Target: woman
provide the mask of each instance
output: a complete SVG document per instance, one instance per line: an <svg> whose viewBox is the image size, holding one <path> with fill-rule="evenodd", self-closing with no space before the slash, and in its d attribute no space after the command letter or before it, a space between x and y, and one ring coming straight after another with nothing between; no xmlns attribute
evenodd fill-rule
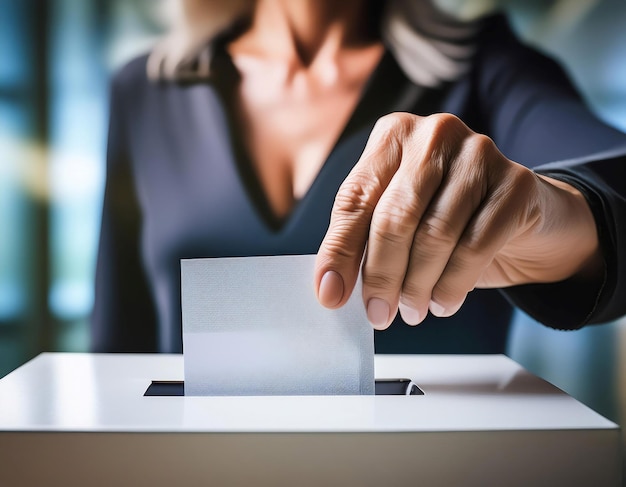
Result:
<svg viewBox="0 0 626 487"><path fill-rule="evenodd" d="M502 17L495 16L471 22L458 22L424 1L397 0L388 2L260 0L227 4L196 1L187 3L187 24L149 56L135 60L119 72L113 83L107 178L93 320L94 350L181 352L179 262L180 258L318 253L315 282L319 301L328 308L341 306L351 293L363 257L363 297L369 319L376 330L390 329L376 334L376 352L503 353L513 303L550 327L573 329L626 313L624 254L626 136L602 124L589 112L556 64L517 42Z"/></svg>

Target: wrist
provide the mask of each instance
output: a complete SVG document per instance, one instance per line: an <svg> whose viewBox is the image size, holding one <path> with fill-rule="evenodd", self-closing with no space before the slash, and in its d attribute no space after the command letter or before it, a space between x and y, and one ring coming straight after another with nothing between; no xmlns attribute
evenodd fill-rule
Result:
<svg viewBox="0 0 626 487"><path fill-rule="evenodd" d="M594 278L602 273L603 263L595 220L585 197L577 188L563 181L542 175L538 175L541 183L548 194L540 232L551 240L555 240L559 250L555 256L557 265L554 281L575 277L586 279Z"/></svg>

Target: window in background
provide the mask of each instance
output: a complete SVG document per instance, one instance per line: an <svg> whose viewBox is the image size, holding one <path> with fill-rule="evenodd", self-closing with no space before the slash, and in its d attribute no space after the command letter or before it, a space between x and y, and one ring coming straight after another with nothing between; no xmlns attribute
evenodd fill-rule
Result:
<svg viewBox="0 0 626 487"><path fill-rule="evenodd" d="M63 0L53 2L50 20L49 50L50 62L48 71L50 132L48 153L50 202L49 219L50 286L48 293L48 307L53 318L58 325L54 339L55 348L66 350L81 350L87 347L87 327L84 321L91 309L93 300L92 280L99 222L99 213L103 181L103 155L105 150L107 81L108 74L104 61L105 37L108 13L99 3L80 0Z"/></svg>
<svg viewBox="0 0 626 487"><path fill-rule="evenodd" d="M626 48L626 3L622 0L532 0L507 0L509 12L514 26L525 41L561 60L577 87L581 90L596 113L608 123L626 132Z"/></svg>
<svg viewBox="0 0 626 487"><path fill-rule="evenodd" d="M132 57L146 50L164 28L162 20L174 6L172 1L131 0L50 0L46 2L0 0L0 174L0 353L0 377L39 352L52 350L83 351L88 347L88 318L93 302L93 283L103 186L109 79L112 71Z"/></svg>
<svg viewBox="0 0 626 487"><path fill-rule="evenodd" d="M39 263L33 255L38 253L41 203L45 198L45 186L42 182L43 151L41 145L41 136L46 127L37 111L44 86L39 81L37 67L31 62L40 55L37 21L31 19L32 6L25 2L13 2L9 0L0 0L0 60L0 159L0 375L28 354L34 331L30 325L37 317L33 309L38 295L34 267Z"/></svg>

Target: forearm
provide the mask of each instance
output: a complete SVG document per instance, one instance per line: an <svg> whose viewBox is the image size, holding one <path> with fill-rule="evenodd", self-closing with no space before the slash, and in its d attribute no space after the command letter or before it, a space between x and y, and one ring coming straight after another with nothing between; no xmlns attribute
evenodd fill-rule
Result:
<svg viewBox="0 0 626 487"><path fill-rule="evenodd" d="M599 268L593 265L591 274L582 270L568 279L554 283L525 285L507 288L502 290L507 299L537 320L551 327L562 329L575 329L589 323L601 323L613 320L626 313L626 261L623 250L626 246L626 156L620 155L626 152L626 147L621 151L602 154L574 161L551 164L538 168L537 171L564 182L577 189L584 197L593 216L597 232L600 261Z"/></svg>
<svg viewBox="0 0 626 487"><path fill-rule="evenodd" d="M600 250L595 220L586 200L579 190L567 183L547 176L537 175L537 204L534 210L537 214L534 224L528 229L505 245L496 258L498 265L508 267L509 285L556 282L573 277L594 279L603 271L603 261Z"/></svg>

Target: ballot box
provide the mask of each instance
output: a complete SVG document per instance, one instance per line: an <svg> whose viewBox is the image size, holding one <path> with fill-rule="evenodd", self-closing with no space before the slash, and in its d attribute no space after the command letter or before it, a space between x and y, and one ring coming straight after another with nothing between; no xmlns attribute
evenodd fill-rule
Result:
<svg viewBox="0 0 626 487"><path fill-rule="evenodd" d="M537 486L620 485L621 459L618 427L552 385L532 375L506 356L375 356L376 378L410 378L424 391L423 395L213 397L169 396L143 396L152 381L179 381L183 379L183 357L174 355L74 354L44 353L0 380L0 486L120 486L224 485L321 486L441 485L464 486Z"/></svg>

